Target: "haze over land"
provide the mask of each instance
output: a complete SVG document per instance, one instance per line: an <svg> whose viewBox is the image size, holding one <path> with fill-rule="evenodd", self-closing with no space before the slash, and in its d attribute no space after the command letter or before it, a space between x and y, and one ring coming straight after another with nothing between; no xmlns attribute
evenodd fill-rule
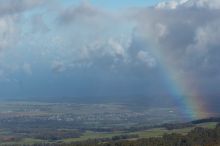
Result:
<svg viewBox="0 0 220 146"><path fill-rule="evenodd" d="M58 0L1 0L0 6L0 99L32 100L67 101L92 102L96 103L101 101L142 103L155 106L181 106L192 99L199 101L197 107L206 107L210 111L218 111L220 76L219 64L220 46L219 40L220 34L220 2L216 0L173 0L164 2L158 1L119 1L103 2L99 0L84 1Z"/></svg>

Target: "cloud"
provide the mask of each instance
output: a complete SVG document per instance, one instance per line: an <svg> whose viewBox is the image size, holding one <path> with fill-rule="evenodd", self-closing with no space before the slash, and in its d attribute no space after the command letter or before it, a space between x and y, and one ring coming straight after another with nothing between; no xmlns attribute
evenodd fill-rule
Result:
<svg viewBox="0 0 220 146"><path fill-rule="evenodd" d="M65 53L69 52L73 56L68 58L65 56L63 57L65 61L69 64L78 64L82 61L82 67L85 62L91 63L95 66L111 68L115 64L122 62L126 62L130 59L127 50L130 44L132 30L130 28L132 24L127 23L126 18L109 11L104 10L93 5L89 3L82 3L77 6L74 5L66 8L61 11L57 18L58 23L57 28L62 30L59 36L66 39L62 43ZM67 65L65 66L69 67L72 65Z"/></svg>
<svg viewBox="0 0 220 146"><path fill-rule="evenodd" d="M215 9L219 9L220 7L220 2L217 0L211 0L213 1L205 0L187 0L184 4L183 2L184 6L189 7L204 8Z"/></svg>
<svg viewBox="0 0 220 146"><path fill-rule="evenodd" d="M44 20L43 16L41 15L36 15L32 17L32 19L31 24L33 33L41 32L42 33L46 33L50 30Z"/></svg>
<svg viewBox="0 0 220 146"><path fill-rule="evenodd" d="M23 23L24 15L25 12L29 12L38 7L38 6L42 6L48 2L50 1L40 0L8 0L6 1L1 1L0 4L0 41L1 39L0 45L0 49L3 49L12 47L12 45L16 45L18 43L17 42L21 41L22 28L24 24L21 23ZM41 29L45 29L45 24L43 27L43 22L42 20L41 22L39 17L37 21L35 18L34 26L36 27L36 25L41 25Z"/></svg>
<svg viewBox="0 0 220 146"><path fill-rule="evenodd" d="M60 14L58 19L62 24L64 26L73 33L75 32L78 35L68 34L68 43L72 40L76 42L82 42L84 45L75 46L71 45L74 50L74 57L76 62L91 62L97 66L119 66L123 64L126 66L135 66L135 64L143 64L143 63L149 67L156 66L159 58L155 52L164 52L166 60L177 70L181 70L186 75L190 74L196 77L202 69L204 71L199 75L204 74L206 76L211 69L206 72L204 66L213 66L215 55L211 53L219 45L217 40L219 32L218 31L219 18L218 1L195 0L174 0L160 3L154 8L144 8L128 9L124 11L118 11L118 16L113 12L104 10L96 7L88 3L83 3L78 6L71 6L64 9ZM123 41L119 41L122 34L127 35ZM76 28L81 31L75 31L74 28ZM84 40L78 40L78 38L84 38ZM212 64L208 63L212 60ZM129 33L124 33L129 31ZM66 62L71 62L70 60Z"/></svg>
<svg viewBox="0 0 220 146"><path fill-rule="evenodd" d="M58 17L57 18L58 22L62 25L63 23L63 25L79 24L89 26L95 25L101 27L103 23L106 23L112 20L112 16L108 12L103 10L100 8L93 6L91 3L87 2L82 2L77 6L73 5L66 8L62 9ZM109 19L111 20L108 20ZM98 27L97 28L98 30Z"/></svg>
<svg viewBox="0 0 220 146"><path fill-rule="evenodd" d="M122 46L123 45L118 42L112 39L109 39L108 43L111 48L110 48L112 51L113 55L114 55L118 56L116 55L121 56L126 56L125 52L125 48Z"/></svg>
<svg viewBox="0 0 220 146"><path fill-rule="evenodd" d="M143 62L147 64L147 66L152 67L154 67L156 65L156 61L154 57L153 59L152 55L151 57L148 52L144 51L143 52L142 50L138 52L137 57L139 59Z"/></svg>
<svg viewBox="0 0 220 146"><path fill-rule="evenodd" d="M217 0L211 0L213 1L207 0L169 0L171 1L161 2L158 4L157 4L156 8L161 9L173 9L190 8L195 8L193 9L200 8L217 9L219 9L220 7L220 2Z"/></svg>
<svg viewBox="0 0 220 146"><path fill-rule="evenodd" d="M28 0L8 0L6 1L1 1L0 10L0 16L3 15L9 15L21 13L28 10L40 5L41 5L47 1L43 0L30 0L32 1Z"/></svg>
<svg viewBox="0 0 220 146"><path fill-rule="evenodd" d="M52 4L52 1L9 0L1 3L0 8L0 48L15 48L4 55L12 57L9 59L4 57L5 62L15 62L19 64L26 62L24 66L20 65L20 69L29 74L36 68L46 77L51 76L51 70L56 73L60 73L60 80L65 80L67 86L74 83L74 87L77 87L77 83L82 82L89 85L99 82L103 88L103 93L108 91L108 85L113 88L115 82L125 88L119 92L128 95L123 92L128 91L137 94L134 90L139 91L143 96L166 95L171 92L166 85L166 81L163 69L172 70L175 75L181 79L189 79L190 86L197 87L205 95L214 94L219 95L218 89L210 87L218 87L220 82L219 56L220 52L219 48L220 28L220 5L218 0L173 0L160 3L154 7L139 7L112 11L101 8L87 2L76 5L64 6L62 4L53 8L53 13L42 9L42 7L46 9L52 6L43 4ZM69 75L69 81L64 77L64 73ZM14 74L9 76L15 75L19 69L16 69Z"/></svg>
<svg viewBox="0 0 220 146"><path fill-rule="evenodd" d="M12 44L15 44L18 38L19 31L19 27L18 29L15 22L17 19L16 17L0 17L0 41L1 39L0 44L0 49L2 49L6 48L11 47Z"/></svg>
<svg viewBox="0 0 220 146"><path fill-rule="evenodd" d="M155 56L156 60L160 62L162 61L162 65L169 66L168 68L181 80L188 83L192 90L187 93L190 97L195 92L205 97L206 103L216 102L216 98L211 97L218 97L219 93L215 86L219 86L220 77L219 74L220 73L219 64L220 44L218 40L220 33L220 17L219 19L220 10L219 1L197 0L198 1L190 0L185 1L171 1L160 3L154 8L139 9L134 17L136 20L138 25L136 27L135 32L148 45L145 45L148 52L152 50L153 56ZM150 45L151 49L147 49Z"/></svg>
<svg viewBox="0 0 220 146"><path fill-rule="evenodd" d="M61 61L56 61L52 62L52 70L57 73L64 72L66 69L64 63Z"/></svg>
<svg viewBox="0 0 220 146"><path fill-rule="evenodd" d="M171 1L161 2L155 6L157 7L155 8L162 9L175 9L181 5L185 4L185 2L186 4L188 0L169 0Z"/></svg>

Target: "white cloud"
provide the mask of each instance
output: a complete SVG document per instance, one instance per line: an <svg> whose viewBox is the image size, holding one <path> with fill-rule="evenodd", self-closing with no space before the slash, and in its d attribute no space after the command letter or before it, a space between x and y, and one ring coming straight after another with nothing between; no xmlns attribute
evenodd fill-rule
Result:
<svg viewBox="0 0 220 146"><path fill-rule="evenodd" d="M169 0L171 1L161 2L155 7L158 9L169 9L186 8L201 8L216 9L220 9L220 1L218 0Z"/></svg>
<svg viewBox="0 0 220 146"><path fill-rule="evenodd" d="M166 36L168 32L167 27L164 25L159 23L157 24L156 25L156 30L158 30L157 35L158 33L158 38L166 37Z"/></svg>
<svg viewBox="0 0 220 146"><path fill-rule="evenodd" d="M108 43L111 47L111 50L114 52L112 53L120 56L125 56L126 55L125 52L125 48L122 46L123 45L118 42L112 39L111 38L108 42Z"/></svg>
<svg viewBox="0 0 220 146"><path fill-rule="evenodd" d="M220 7L220 1L218 0L188 0L184 5L184 6L189 7L205 8L214 9L219 9Z"/></svg>
<svg viewBox="0 0 220 146"><path fill-rule="evenodd" d="M169 0L171 1L161 2L158 4L157 4L156 8L161 9L175 9L179 6L184 4L188 2L190 0Z"/></svg>
<svg viewBox="0 0 220 146"><path fill-rule="evenodd" d="M0 41L1 39L0 44L0 49L4 49L13 46L11 45L15 45L19 35L19 29L16 25L15 20L16 22L16 17L0 17Z"/></svg>
<svg viewBox="0 0 220 146"><path fill-rule="evenodd" d="M156 66L156 62L155 58L152 57L148 52L144 51L142 51L142 50L138 52L137 57L140 61L144 62L147 66L151 67L155 67Z"/></svg>

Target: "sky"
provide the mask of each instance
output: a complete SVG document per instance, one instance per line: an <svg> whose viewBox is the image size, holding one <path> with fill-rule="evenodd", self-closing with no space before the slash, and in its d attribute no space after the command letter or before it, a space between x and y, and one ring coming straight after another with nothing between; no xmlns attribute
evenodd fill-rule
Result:
<svg viewBox="0 0 220 146"><path fill-rule="evenodd" d="M94 5L107 9L116 10L116 9L132 7L140 7L149 6L153 6L157 4L163 0L135 0L137 1L131 0L119 0L121 1L115 0L90 0L89 2L93 4ZM62 2L66 5L73 4L78 4L82 2L81 0L65 0Z"/></svg>
<svg viewBox="0 0 220 146"><path fill-rule="evenodd" d="M122 0L45 0L0 0L0 99L41 99L48 98L53 99L58 98L62 100L69 98L73 99L75 98L86 101L93 101L106 99L117 100L130 100L140 102L163 104L175 104L175 96L185 96L189 97L197 96L209 106L215 107L219 100L220 70L219 49L220 45L219 41L220 33L220 2L216 0Z"/></svg>

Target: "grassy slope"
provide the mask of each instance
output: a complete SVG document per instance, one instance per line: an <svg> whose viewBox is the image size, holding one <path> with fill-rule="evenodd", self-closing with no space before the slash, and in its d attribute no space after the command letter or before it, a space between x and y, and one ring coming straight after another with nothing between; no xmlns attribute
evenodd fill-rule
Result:
<svg viewBox="0 0 220 146"><path fill-rule="evenodd" d="M159 137L166 133L175 133L186 134L192 130L193 128L193 127L191 128L187 128L171 130L167 130L164 128L156 128L148 130L135 132L129 133L120 132L106 133L98 133L89 131L85 133L82 137L78 138L70 139L66 139L63 141L67 142L80 141L91 139L100 138L110 138L117 135L130 134L138 134L140 138L141 138ZM213 122L208 123L198 124L197 127L211 128L215 128L215 127L217 123Z"/></svg>
<svg viewBox="0 0 220 146"><path fill-rule="evenodd" d="M171 130L167 130L164 128L156 128L148 130L135 132L130 133L126 133L118 131L118 132L105 133L88 131L84 133L84 135L79 138L73 138L61 140L60 142L65 142L70 143L68 142L82 141L90 139L103 138L111 138L114 136L126 134L138 134L140 138L141 138L159 137L166 133L175 133L186 134L193 129L193 127L191 128L187 128ZM22 141L18 142L2 143L0 142L1 146L3 144L27 144L40 143L44 142L49 143L49 141L44 141L35 139L25 138ZM213 122L208 123L198 124L197 127L212 128L214 128L215 127L217 123Z"/></svg>

